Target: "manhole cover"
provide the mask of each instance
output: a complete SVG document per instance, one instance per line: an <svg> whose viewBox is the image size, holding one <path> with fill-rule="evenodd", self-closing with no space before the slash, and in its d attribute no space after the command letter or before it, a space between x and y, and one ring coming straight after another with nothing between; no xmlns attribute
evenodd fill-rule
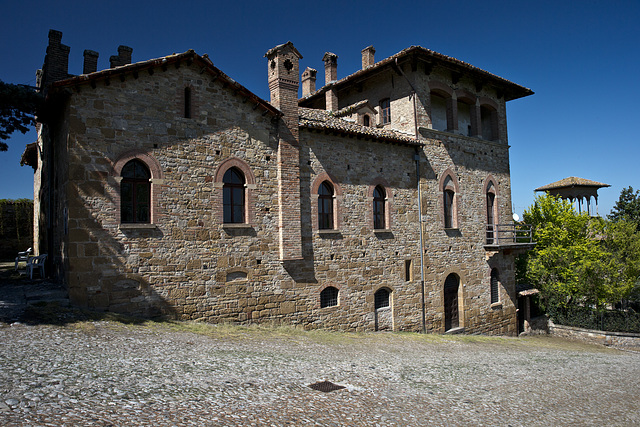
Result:
<svg viewBox="0 0 640 427"><path fill-rule="evenodd" d="M329 392L341 389L343 389L346 387L339 385L335 384L328 381L321 381L323 382L319 382L309 385L309 387L315 390L321 391L324 392Z"/></svg>

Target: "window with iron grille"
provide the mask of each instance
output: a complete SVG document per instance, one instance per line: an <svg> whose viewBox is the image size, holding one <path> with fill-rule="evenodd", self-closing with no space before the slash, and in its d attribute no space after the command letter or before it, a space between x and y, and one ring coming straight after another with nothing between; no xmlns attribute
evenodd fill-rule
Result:
<svg viewBox="0 0 640 427"><path fill-rule="evenodd" d="M390 100L391 99L387 98L380 101L380 105L382 124L386 124L391 123L390 104Z"/></svg>
<svg viewBox="0 0 640 427"><path fill-rule="evenodd" d="M499 280L498 271L495 267L491 271L490 286L491 300L491 304L498 303L499 301Z"/></svg>
<svg viewBox="0 0 640 427"><path fill-rule="evenodd" d="M334 223L333 219L334 215L333 207L334 203L334 193L333 188L329 182L325 181L320 186L318 190L318 229L334 229Z"/></svg>
<svg viewBox="0 0 640 427"><path fill-rule="evenodd" d="M338 305L338 289L330 286L321 291L320 296L320 304L321 308L329 307Z"/></svg>
<svg viewBox="0 0 640 427"><path fill-rule="evenodd" d="M378 309L385 308L390 306L390 293L388 289L384 288L382 288L377 291L374 296L374 302L376 311Z"/></svg>
<svg viewBox="0 0 640 427"><path fill-rule="evenodd" d="M135 159L128 162L123 168L121 173L122 179L120 186L121 194L121 223L150 223L151 191L151 185L150 181L151 175L146 165L140 160Z"/></svg>
<svg viewBox="0 0 640 427"><path fill-rule="evenodd" d="M243 174L239 169L232 167L226 171L223 177L223 219L224 223L245 223L245 180Z"/></svg>

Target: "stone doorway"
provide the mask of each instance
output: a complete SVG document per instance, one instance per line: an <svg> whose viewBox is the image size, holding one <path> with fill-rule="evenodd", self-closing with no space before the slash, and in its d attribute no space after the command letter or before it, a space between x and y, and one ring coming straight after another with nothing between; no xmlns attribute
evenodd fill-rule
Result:
<svg viewBox="0 0 640 427"><path fill-rule="evenodd" d="M381 288L374 294L374 311L375 331L389 330L393 330L392 294L390 290L386 288Z"/></svg>
<svg viewBox="0 0 640 427"><path fill-rule="evenodd" d="M445 326L445 331L451 330L459 327L459 315L458 298L459 280L458 276L452 273L447 276L444 286L444 304Z"/></svg>

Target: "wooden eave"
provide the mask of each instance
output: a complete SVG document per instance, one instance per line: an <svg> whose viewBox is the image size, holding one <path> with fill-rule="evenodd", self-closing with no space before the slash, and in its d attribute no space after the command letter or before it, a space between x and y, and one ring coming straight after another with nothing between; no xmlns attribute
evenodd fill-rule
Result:
<svg viewBox="0 0 640 427"><path fill-rule="evenodd" d="M419 46L412 46L367 68L359 70L352 74L335 82L329 83L313 93L298 100L301 106L309 105L312 101L321 96L328 90L333 88L339 91L360 83L390 69L397 74L400 74L395 64L396 59L403 65L409 62L413 71L417 71L417 63L422 63L428 71L438 66L450 70L453 76L458 78L467 75L480 85L491 85L505 97L505 102L534 94L532 90L452 57L449 57Z"/></svg>

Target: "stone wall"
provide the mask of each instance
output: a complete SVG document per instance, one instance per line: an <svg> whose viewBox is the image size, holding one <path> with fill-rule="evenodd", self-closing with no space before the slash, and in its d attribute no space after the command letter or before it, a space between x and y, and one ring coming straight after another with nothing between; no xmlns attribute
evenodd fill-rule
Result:
<svg viewBox="0 0 640 427"><path fill-rule="evenodd" d="M549 320L549 334L555 336L588 342L598 344L610 346L632 348L640 351L640 334L634 333L627 333L593 330L554 324Z"/></svg>
<svg viewBox="0 0 640 427"><path fill-rule="evenodd" d="M297 249L282 254L281 203L283 120L257 109L222 79L215 78L194 65L184 64L129 74L79 85L61 100L59 125L46 131L55 141L55 195L48 209L55 214L48 242L60 250L53 258L65 278L73 303L93 308L146 316L163 315L179 319L215 322L283 322L314 327L373 331L379 323L398 331L421 329L421 299L418 194L414 147L301 128L298 142L290 141L298 162L301 259ZM422 128L420 139L426 145L419 151L425 264L426 323L428 331L444 332L444 281L450 273L459 277L458 302L461 327L468 332L516 334L514 255L507 250L486 250L486 188L489 181L495 183L498 223L511 221L508 149L505 141L494 142ZM150 168L152 201L151 224L122 224L120 220L120 170L131 159L140 159ZM232 165L244 172L247 222L243 224L224 224L222 218L222 175ZM408 101L408 84L396 76L390 96L398 130L413 129L413 108ZM335 230L317 230L317 188L326 179L335 189ZM382 184L387 194L387 229L374 231L372 215L373 187ZM444 229L443 178L449 174L456 189L456 227ZM391 291L390 306L376 322L374 293L383 287ZM490 269L500 270L500 302L490 304ZM339 289L338 305L321 308L320 293L329 286ZM185 87L191 91L191 117L184 118ZM42 170L42 182L50 177Z"/></svg>

